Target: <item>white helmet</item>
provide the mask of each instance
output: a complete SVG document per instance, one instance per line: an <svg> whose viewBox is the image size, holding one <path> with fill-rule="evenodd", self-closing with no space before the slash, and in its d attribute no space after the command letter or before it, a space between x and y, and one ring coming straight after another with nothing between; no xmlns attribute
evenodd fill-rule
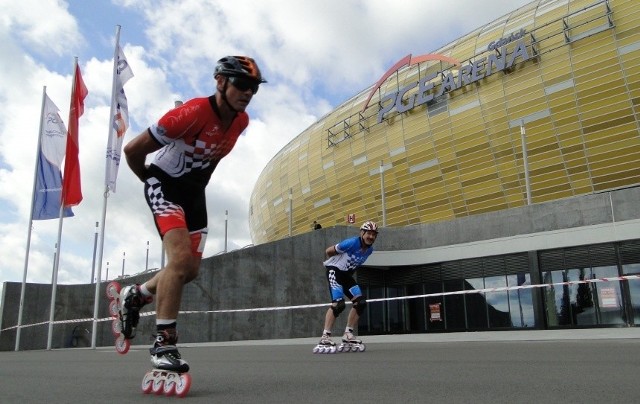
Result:
<svg viewBox="0 0 640 404"><path fill-rule="evenodd" d="M378 226L375 222L371 221L366 221L360 228L361 231L373 231L377 233L378 231Z"/></svg>

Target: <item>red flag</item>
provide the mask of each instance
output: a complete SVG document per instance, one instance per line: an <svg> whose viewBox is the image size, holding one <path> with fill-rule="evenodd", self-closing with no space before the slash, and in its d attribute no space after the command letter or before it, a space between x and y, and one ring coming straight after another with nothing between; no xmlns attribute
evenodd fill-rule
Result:
<svg viewBox="0 0 640 404"><path fill-rule="evenodd" d="M89 93L82 79L80 69L77 63L76 64L70 106L66 152L63 180L62 195L64 207L68 207L78 205L82 200L81 182L79 161L78 157L79 153L79 117L84 113L84 100Z"/></svg>

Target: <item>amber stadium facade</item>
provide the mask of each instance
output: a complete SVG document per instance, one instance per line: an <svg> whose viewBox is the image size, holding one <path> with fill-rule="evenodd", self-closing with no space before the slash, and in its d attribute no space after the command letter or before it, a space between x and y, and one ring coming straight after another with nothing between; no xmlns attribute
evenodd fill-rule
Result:
<svg viewBox="0 0 640 404"><path fill-rule="evenodd" d="M438 49L404 57L388 69L377 82L348 100L293 139L264 167L251 196L249 217L253 243L260 244L310 232L315 220L325 227L358 224L371 218L389 230L444 223L454 223L478 216L510 212L529 207L596 196L637 187L640 183L640 2L634 0L536 0ZM398 257L393 264L373 258L371 271L361 277L371 298L488 288L488 284L508 287L526 282L551 283L607 276L621 276L635 273L626 263L640 269L640 259L620 257L640 256L640 248L632 235L595 246L578 240L557 250L534 246L474 256L414 259ZM439 309L450 324L437 324L444 329L482 329L496 327L527 327L535 321L537 327L578 326L586 308L620 306L613 318L595 317L584 322L586 326L617 324L634 325L640 306L640 287L626 280L597 296L595 285L579 288L567 283L557 298L542 289L537 300L532 290L518 291L518 301L503 307L484 303L478 327L472 314L475 299L488 303L489 297L465 296L462 302L450 302L448 310L459 310L454 316L446 312L446 301L412 300L380 311L380 319L369 317L362 332L429 331L428 318L411 320L414 312L429 312L430 304L444 304ZM401 265L413 274L401 282L390 275L390 265ZM611 262L599 263L610 252ZM575 266L569 257L582 257ZM481 268L502 268L493 272Z"/></svg>

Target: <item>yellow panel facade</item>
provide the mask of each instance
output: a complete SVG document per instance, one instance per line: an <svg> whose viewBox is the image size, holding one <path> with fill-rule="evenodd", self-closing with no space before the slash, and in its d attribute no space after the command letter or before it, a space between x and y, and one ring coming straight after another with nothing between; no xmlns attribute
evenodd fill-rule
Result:
<svg viewBox="0 0 640 404"><path fill-rule="evenodd" d="M289 143L264 168L251 194L250 225L253 242L258 244L309 231L316 219L324 226L345 225L350 214L355 216L354 226L369 218L387 226L401 226L445 220L521 206L527 204L527 178L530 182L532 204L640 184L640 0L537 0L436 50L422 52L443 56L441 61L416 61L402 67L377 88L369 88L343 103ZM289 227L289 193L291 189L293 226ZM525 155L529 172L525 172Z"/></svg>

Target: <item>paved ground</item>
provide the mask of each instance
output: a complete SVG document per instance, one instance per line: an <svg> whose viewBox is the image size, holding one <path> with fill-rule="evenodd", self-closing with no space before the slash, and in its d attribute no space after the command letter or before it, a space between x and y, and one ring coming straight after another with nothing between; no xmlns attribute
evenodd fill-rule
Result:
<svg viewBox="0 0 640 404"><path fill-rule="evenodd" d="M286 340L252 341L182 345L181 352L192 368L193 385L184 402L199 403L331 403L403 403L426 402L465 403L531 403L636 402L640 393L640 328L614 329L457 333L429 335L364 336L368 348L365 353L311 354L317 338ZM112 348L88 349L84 348L44 351L0 352L0 399L3 403L32 402L65 403L82 401L103 403L155 402L180 399L141 394L139 384L148 367L147 346L134 346L126 356L117 355Z"/></svg>

